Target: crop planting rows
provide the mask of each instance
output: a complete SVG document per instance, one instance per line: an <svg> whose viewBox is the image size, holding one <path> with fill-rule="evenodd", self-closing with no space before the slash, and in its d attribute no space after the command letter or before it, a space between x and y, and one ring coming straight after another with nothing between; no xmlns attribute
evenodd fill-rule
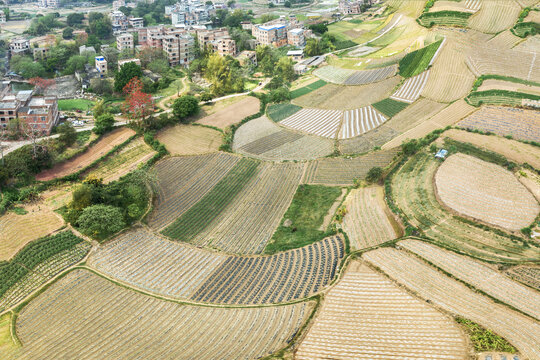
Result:
<svg viewBox="0 0 540 360"><path fill-rule="evenodd" d="M510 76L531 81L540 82L540 56L535 56L535 54L530 52L511 50L495 49L492 47L484 47L476 46L469 54L467 64L471 67L473 72L477 74L492 74L506 76Z"/></svg>
<svg viewBox="0 0 540 360"><path fill-rule="evenodd" d="M514 24L522 8L514 1L503 1L496 4L486 4L473 16L469 19L468 26L473 29L486 33L498 33L507 29L511 28Z"/></svg>
<svg viewBox="0 0 540 360"><path fill-rule="evenodd" d="M314 71L314 75L328 82L337 84L348 85L360 85L372 83L380 81L392 76L397 72L397 65L393 65L385 67L369 70L353 70L340 68L333 66L325 66Z"/></svg>
<svg viewBox="0 0 540 360"><path fill-rule="evenodd" d="M264 164L258 172L237 196L227 207L206 229L193 238L190 242L196 245L208 246L229 252L248 254L261 253L274 232L291 201L302 176L304 165L295 163L287 163L283 164Z"/></svg>
<svg viewBox="0 0 540 360"><path fill-rule="evenodd" d="M426 84L429 76L430 70L428 70L406 80L400 88L390 98L392 99L409 103L412 103L418 99Z"/></svg>
<svg viewBox="0 0 540 360"><path fill-rule="evenodd" d="M220 181L235 165L239 161L238 157L223 153L187 157L169 158L158 163L155 167L157 174L157 191L154 210L149 219L149 225L155 229L162 229L194 205Z"/></svg>
<svg viewBox="0 0 540 360"><path fill-rule="evenodd" d="M306 184L336 185L345 186L353 185L355 179L362 179L366 176L368 171L373 167L387 167L393 160L399 149L391 149L393 150L375 152L365 155L352 158L328 158L316 160L309 163L302 182Z"/></svg>
<svg viewBox="0 0 540 360"><path fill-rule="evenodd" d="M348 210L343 220L343 228L349 237L352 249L363 249L368 247L375 246L400 236L396 230L397 225L393 219L384 201L384 195L383 188L378 186L361 188L352 190L348 196L344 204Z"/></svg>
<svg viewBox="0 0 540 360"><path fill-rule="evenodd" d="M475 10L479 10L481 6L480 0L465 0L465 5L468 9Z"/></svg>
<svg viewBox="0 0 540 360"><path fill-rule="evenodd" d="M306 109L302 109L291 116L281 121L280 124L291 128L297 130L324 137L335 138L337 134L340 125L343 112L338 110Z"/></svg>
<svg viewBox="0 0 540 360"><path fill-rule="evenodd" d="M244 151L251 154L260 155L266 152L281 146L285 144L291 143L303 137L301 134L283 129L281 131L262 137L239 148L239 150Z"/></svg>
<svg viewBox="0 0 540 360"><path fill-rule="evenodd" d="M232 309L189 306L161 300L119 287L105 279L84 270L76 270L60 280L23 309L18 318L16 329L23 346L21 359L155 359L159 358L182 359L253 359L262 357L283 348L305 322L312 311L312 305L308 303L274 307L243 309ZM154 339L141 345L142 339Z"/></svg>
<svg viewBox="0 0 540 360"><path fill-rule="evenodd" d="M538 258L540 251L533 247L526 248L519 242L511 241L514 239L475 226L456 217L444 210L436 199L435 192L432 181L438 166L438 163L431 154L419 153L406 162L398 171L392 179L392 196L397 205L403 212L406 217L413 225L418 227L429 237L444 245L484 259L500 261L507 261L534 260Z"/></svg>
<svg viewBox="0 0 540 360"><path fill-rule="evenodd" d="M435 182L439 197L443 204L460 213L507 229L516 231L531 224L539 213L540 207L533 196L518 180L512 173L499 166L465 154L456 154L449 157L442 163L435 175Z"/></svg>
<svg viewBox="0 0 540 360"><path fill-rule="evenodd" d="M302 248L271 256L255 257L228 256L193 247L182 243L176 243L163 239L147 230L139 228L121 235L113 241L102 246L90 257L88 264L99 271L139 288L166 296L208 302L216 302L232 304L256 304L299 299L319 290L333 279L340 260L344 255L344 245L340 238L329 238Z"/></svg>
<svg viewBox="0 0 540 360"><path fill-rule="evenodd" d="M471 13L467 12L453 11L439 11L435 12L430 12L422 14L418 19L419 23L423 26L428 28L434 25L466 27Z"/></svg>
<svg viewBox="0 0 540 360"><path fill-rule="evenodd" d="M540 118L537 111L503 107L489 106L485 106L467 117L458 123L459 127L470 129L477 129L486 132L491 132L501 136L511 135L514 138L522 140L540 142Z"/></svg>
<svg viewBox="0 0 540 360"><path fill-rule="evenodd" d="M499 272L483 264L468 257L462 256L440 248L434 245L415 240L406 240L399 242L399 245L408 250L425 259L435 266L491 296L537 319L540 319L540 293L510 279Z"/></svg>
<svg viewBox="0 0 540 360"><path fill-rule="evenodd" d="M540 95L535 95L527 93L509 91L505 90L489 90L485 91L472 92L467 98L468 102L475 106L479 106L483 104L497 105L516 106L521 106L523 102L527 102L531 100L536 101L540 101Z"/></svg>
<svg viewBox="0 0 540 360"><path fill-rule="evenodd" d="M386 117L378 112L371 106L367 106L359 109L345 111L343 117L343 123L339 135L339 139L348 139L360 135L377 127L384 123L387 119Z"/></svg>
<svg viewBox="0 0 540 360"><path fill-rule="evenodd" d="M537 335L540 331L540 323L534 320L493 301L486 297L475 292L464 285L436 270L423 261L396 249L390 248L381 248L364 254L363 258L384 272L393 279L408 288L419 296L452 313L471 320L486 328L490 329L507 340L518 349L524 358L535 359L540 358L540 339Z"/></svg>
<svg viewBox="0 0 540 360"><path fill-rule="evenodd" d="M302 359L465 359L467 354L467 344L459 327L449 318L422 301L410 295L404 290L395 285L385 277L359 262L351 263L346 273L336 286L331 289L325 297L323 306L305 338L300 345L295 358Z"/></svg>
<svg viewBox="0 0 540 360"><path fill-rule="evenodd" d="M510 269L505 272L514 279L519 281L535 289L540 290L540 268L538 267L519 266Z"/></svg>

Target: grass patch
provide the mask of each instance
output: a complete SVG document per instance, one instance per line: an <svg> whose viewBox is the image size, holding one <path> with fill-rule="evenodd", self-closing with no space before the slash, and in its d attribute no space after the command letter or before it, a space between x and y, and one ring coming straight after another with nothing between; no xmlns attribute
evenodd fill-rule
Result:
<svg viewBox="0 0 540 360"><path fill-rule="evenodd" d="M482 75L476 79L473 85L472 92L476 92L481 85L482 85L485 80L492 79L499 80L526 85L531 86L540 86L539 82L532 81L514 77L501 75L491 74L485 74L487 75Z"/></svg>
<svg viewBox="0 0 540 360"><path fill-rule="evenodd" d="M497 351L504 352L517 353L517 349L506 340L493 332L484 328L470 320L456 316L456 321L464 327L472 342L476 352Z"/></svg>
<svg viewBox="0 0 540 360"><path fill-rule="evenodd" d="M24 215L28 213L28 211L21 207L13 207L12 209L11 207L11 212L12 212L18 215Z"/></svg>
<svg viewBox="0 0 540 360"><path fill-rule="evenodd" d="M332 205L341 194L341 189L337 187L330 187L319 185L300 185L297 190L290 206L284 216L282 221L265 249L265 253L271 254L305 246L320 240L328 234L326 232L318 230L323 223L324 219ZM292 221L292 225L288 227L283 226L284 222L288 219Z"/></svg>
<svg viewBox="0 0 540 360"><path fill-rule="evenodd" d="M292 99L294 99L307 94L313 91L322 87L327 84L324 80L319 79L319 80L305 86L292 91L291 92L290 94Z"/></svg>
<svg viewBox="0 0 540 360"><path fill-rule="evenodd" d="M467 26L469 17L473 14L464 12L457 11L440 11L436 12L427 12L422 14L417 20L419 24L425 27L430 28L436 25L450 26L463 27Z"/></svg>
<svg viewBox="0 0 540 360"><path fill-rule="evenodd" d="M189 242L195 236L205 229L227 206L244 187L256 172L258 162L253 160L243 158L196 204L178 218L161 233L176 240Z"/></svg>
<svg viewBox="0 0 540 360"><path fill-rule="evenodd" d="M518 23L511 29L512 33L519 37L524 38L528 37L529 36L535 36L536 34L540 34L540 24L535 22L520 22L522 23Z"/></svg>
<svg viewBox="0 0 540 360"><path fill-rule="evenodd" d="M402 102L387 98L376 103L372 104L373 107L388 117L392 117L404 109L410 104Z"/></svg>
<svg viewBox="0 0 540 360"><path fill-rule="evenodd" d="M13 341L11 335L11 313L6 313L0 317L0 354L9 354L9 352L14 350L18 347Z"/></svg>
<svg viewBox="0 0 540 360"><path fill-rule="evenodd" d="M90 110L94 105L95 103L94 101L83 99L60 99L62 100L58 100L58 109L61 111L73 111L77 110L86 111Z"/></svg>
<svg viewBox="0 0 540 360"><path fill-rule="evenodd" d="M267 110L267 114L270 119L275 122L278 122L292 115L303 108L302 107L289 103L283 103L279 104L274 104L269 106Z"/></svg>
<svg viewBox="0 0 540 360"><path fill-rule="evenodd" d="M471 93L467 96L466 101L473 106L477 107L484 104L501 105L516 106L520 106L522 102L522 99L540 100L540 95L531 94L499 89L495 89L491 90L481 91L476 91Z"/></svg>
<svg viewBox="0 0 540 360"><path fill-rule="evenodd" d="M86 131L77 132L76 142L77 142L79 146L82 146L89 140L92 133L92 131L90 130L84 130Z"/></svg>
<svg viewBox="0 0 540 360"><path fill-rule="evenodd" d="M454 153L458 152L470 155L480 159L484 161L493 163L500 166L507 168L511 171L516 165L510 162L502 155L492 151L486 150L479 148L472 144L464 142L457 141L449 138L445 138L444 141L445 148L449 150L450 153Z"/></svg>
<svg viewBox="0 0 540 360"><path fill-rule="evenodd" d="M406 78L414 76L419 74L427 69L431 60L435 54L442 42L442 40L439 40L425 47L412 52L408 54L399 61L399 74Z"/></svg>

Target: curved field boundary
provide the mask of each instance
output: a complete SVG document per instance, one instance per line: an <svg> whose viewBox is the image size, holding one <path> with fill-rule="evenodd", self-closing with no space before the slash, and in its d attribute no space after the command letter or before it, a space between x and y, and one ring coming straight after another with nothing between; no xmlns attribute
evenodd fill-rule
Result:
<svg viewBox="0 0 540 360"><path fill-rule="evenodd" d="M343 112L339 110L306 109L305 109L302 109L290 116L279 123L290 128L323 137L332 138L336 138L338 130L341 123Z"/></svg>
<svg viewBox="0 0 540 360"><path fill-rule="evenodd" d="M406 80L403 84L390 98L392 99L409 103L412 103L418 99L426 84L429 76L430 70L427 70L418 75L417 75Z"/></svg>
<svg viewBox="0 0 540 360"><path fill-rule="evenodd" d="M330 65L318 69L313 72L313 74L327 82L344 85L361 85L368 84L380 81L395 75L397 71L397 65L395 65L369 70L353 70L340 68Z"/></svg>
<svg viewBox="0 0 540 360"><path fill-rule="evenodd" d="M516 139L528 141L540 142L540 118L538 111L494 106L485 106L468 116L457 124L457 126L468 129L474 129L486 132L491 132L501 136L505 136L509 135Z"/></svg>
<svg viewBox="0 0 540 360"><path fill-rule="evenodd" d="M343 117L343 121L338 138L341 139L346 139L358 136L367 132L383 124L387 119L384 115L380 114L372 105L358 109L345 111Z"/></svg>
<svg viewBox="0 0 540 360"><path fill-rule="evenodd" d="M479 11L469 18L468 26L472 29L486 33L498 33L513 27L519 15L521 8L517 2L511 1L502 1L495 4L487 2L486 1Z"/></svg>
<svg viewBox="0 0 540 360"><path fill-rule="evenodd" d="M224 153L185 157L173 157L165 159L156 164L155 169L157 176L157 185L154 208L148 220L148 224L154 229L161 230L194 205L220 181L239 161L239 157Z"/></svg>
<svg viewBox="0 0 540 360"><path fill-rule="evenodd" d="M517 266L510 269L504 272L509 276L518 281L540 291L540 267L521 266Z"/></svg>
<svg viewBox="0 0 540 360"><path fill-rule="evenodd" d="M291 143L303 137L300 133L293 132L283 129L281 131L262 137L254 141L243 146L239 150L256 155L260 155L266 152L286 144Z"/></svg>
<svg viewBox="0 0 540 360"><path fill-rule="evenodd" d="M302 303L285 306L243 309L232 309L189 306L150 297L121 287L88 271L76 270L61 279L36 298L22 310L17 319L16 330L23 345L20 359L151 359L168 358L181 359L253 359L268 355L286 346L288 342L306 321L312 310L312 303ZM140 339L155 339L142 345Z"/></svg>
<svg viewBox="0 0 540 360"><path fill-rule="evenodd" d="M254 305L293 301L307 297L325 287L335 276L340 262L344 255L344 243L340 237L331 237L305 247L269 256L230 256L201 249L182 243L171 242L160 237L143 228L138 228L122 234L113 241L99 247L89 258L88 265L109 276L150 292L178 299L183 299L206 303Z"/></svg>
<svg viewBox="0 0 540 360"><path fill-rule="evenodd" d="M440 248L434 245L417 240L405 240L397 243L402 247L425 259L430 263L457 278L471 285L489 295L537 319L540 319L540 293L514 281L486 265L474 260Z"/></svg>
<svg viewBox="0 0 540 360"><path fill-rule="evenodd" d="M378 245L401 236L401 230L393 217L384 200L384 191L382 187L378 186L374 186L351 190L344 203L348 212L343 219L343 228L346 232L350 240L352 249L362 249Z"/></svg>
<svg viewBox="0 0 540 360"><path fill-rule="evenodd" d="M420 229L427 236L434 239L437 243L475 257L492 261L514 262L523 261L537 261L540 254L540 249L533 247L525 247L513 238L478 227L455 216L442 208L436 197L433 182L434 175L439 165L431 154L419 153L407 161L397 172L392 179L392 197L396 204L402 211L407 220Z"/></svg>
<svg viewBox="0 0 540 360"><path fill-rule="evenodd" d="M467 357L468 348L466 339L460 328L451 318L432 308L427 303L412 296L384 276L374 271L358 261L354 261L349 266L342 279L326 294L323 306L296 353L295 359L421 359L463 359Z"/></svg>
<svg viewBox="0 0 540 360"><path fill-rule="evenodd" d="M398 149L392 149L387 151L380 151L352 158L326 158L310 162L306 169L302 183L307 184L333 185L338 186L348 186L353 185L355 179L364 179L368 171L373 167L385 167L391 164L394 158L398 154Z"/></svg>
<svg viewBox="0 0 540 360"><path fill-rule="evenodd" d="M493 301L486 297L475 292L459 282L448 277L414 256L392 248L383 248L365 253L362 257L385 273L390 277L424 299L428 299L434 304L451 313L471 320L503 337L519 350L524 357L532 359L540 358L540 339L537 335L540 331L540 323L534 320Z"/></svg>
<svg viewBox="0 0 540 360"><path fill-rule="evenodd" d="M478 75L486 75L491 74L512 77L536 82L540 82L540 56L537 56L536 53L528 51L506 50L490 47L476 46L468 52L467 64L473 73Z"/></svg>
<svg viewBox="0 0 540 360"><path fill-rule="evenodd" d="M454 154L447 158L438 169L434 178L438 196L441 202L458 213L513 231L517 231L532 224L539 213L540 207L535 198L518 180L511 172L499 166L465 154Z"/></svg>
<svg viewBox="0 0 540 360"><path fill-rule="evenodd" d="M196 121L196 123L206 125L213 126L224 129L228 126L239 122L243 119L250 115L256 114L260 108L260 101L257 97L251 96L247 96L239 101L237 101L201 119Z"/></svg>

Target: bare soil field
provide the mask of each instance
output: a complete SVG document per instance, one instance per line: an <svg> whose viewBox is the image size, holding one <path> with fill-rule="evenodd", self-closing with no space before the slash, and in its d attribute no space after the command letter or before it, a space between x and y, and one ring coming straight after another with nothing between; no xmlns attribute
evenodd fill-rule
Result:
<svg viewBox="0 0 540 360"><path fill-rule="evenodd" d="M402 133L422 124L427 121L448 106L447 104L438 102L425 98L421 98L400 112L392 118L388 120L387 124L399 133Z"/></svg>
<svg viewBox="0 0 540 360"><path fill-rule="evenodd" d="M37 175L36 179L40 181L46 181L62 177L78 171L88 166L111 150L116 146L124 142L136 133L133 130L125 127L122 127L114 130L106 135L84 153L74 158L62 163L58 164L51 169L46 170Z"/></svg>
<svg viewBox="0 0 540 360"><path fill-rule="evenodd" d="M362 258L375 266L394 280L401 284L420 297L429 301L444 310L471 320L484 327L493 331L507 340L520 351L523 357L531 359L540 358L540 339L536 334L540 333L540 323L501 304L496 303L485 296L473 291L463 284L445 275L414 256L392 248L381 248L364 254Z"/></svg>
<svg viewBox="0 0 540 360"><path fill-rule="evenodd" d="M486 33L497 33L510 28L514 25L521 10L521 7L516 2L511 1L484 0L479 11L469 18L468 25L471 28Z"/></svg>
<svg viewBox="0 0 540 360"><path fill-rule="evenodd" d="M438 169L435 175L435 184L439 198L443 204L463 215L513 231L517 231L530 225L536 218L540 209L538 203L531 193L523 186L511 172L499 166L465 154L454 154L447 158Z"/></svg>
<svg viewBox="0 0 540 360"><path fill-rule="evenodd" d="M338 140L338 148L342 154L352 154L365 153L379 148L387 142L399 135L399 132L395 130L386 122L380 126L366 133L350 139Z"/></svg>
<svg viewBox="0 0 540 360"><path fill-rule="evenodd" d="M301 97L294 99L292 102L297 105L308 108L311 107L326 109L345 110L354 109L369 105L388 97L394 88L398 85L400 81L399 77L393 77L374 84L355 86L345 86L333 84L328 84Z"/></svg>
<svg viewBox="0 0 540 360"><path fill-rule="evenodd" d="M362 249L380 244L399 237L402 232L384 201L384 189L380 186L371 186L351 190L344 203L347 213L343 220L343 228L346 232L349 238L351 245L351 249Z"/></svg>
<svg viewBox="0 0 540 360"><path fill-rule="evenodd" d="M540 267L528 266L518 266L510 269L505 272L508 275L514 279L540 291Z"/></svg>
<svg viewBox="0 0 540 360"><path fill-rule="evenodd" d="M436 310L426 303L414 297L394 284L390 280L358 261L354 261L349 266L343 278L326 295L321 310L296 352L295 359L420 359L465 359L468 352L467 340L458 325L449 317Z"/></svg>
<svg viewBox="0 0 540 360"><path fill-rule="evenodd" d="M425 259L431 264L435 266L491 296L537 319L540 319L540 293L533 290L511 279L490 267L485 263L481 263L470 258L440 248L434 245L417 240L410 240L400 241L398 244L402 247Z"/></svg>
<svg viewBox="0 0 540 360"><path fill-rule="evenodd" d="M120 287L105 279L85 270L76 270L54 284L22 310L17 320L16 329L23 345L21 359L45 359L60 358L81 359L173 358L177 359L258 358L272 353L286 346L287 342L306 321L312 310L314 304L306 303L275 307L240 309L210 308L184 305L154 298ZM147 342L141 347L141 339L155 339Z"/></svg>
<svg viewBox="0 0 540 360"><path fill-rule="evenodd" d="M484 149L492 151L500 154L511 160L522 164L527 163L540 170L540 154L537 147L519 142L514 140L503 138L496 136L491 136L472 133L462 130L452 129L443 133L441 136L450 138L458 141L467 142Z"/></svg>
<svg viewBox="0 0 540 360"><path fill-rule="evenodd" d="M478 89L478 91L495 90L505 90L519 92L536 95L540 95L540 86L526 85L507 81L494 79L486 79Z"/></svg>
<svg viewBox="0 0 540 360"><path fill-rule="evenodd" d="M213 126L223 129L230 125L240 122L241 120L250 115L257 113L260 107L260 100L252 96L248 96L241 100L225 107L197 121L197 123Z"/></svg>
<svg viewBox="0 0 540 360"><path fill-rule="evenodd" d="M506 50L511 49L515 44L521 40L522 39L516 36L509 30L505 30L495 36L486 43L489 45L498 48L502 48Z"/></svg>
<svg viewBox="0 0 540 360"><path fill-rule="evenodd" d="M157 138L160 142L164 144L168 151L173 155L191 155L204 154L218 151L219 147L222 142L222 134L215 130L201 126L187 125L180 124L162 131L158 133Z"/></svg>
<svg viewBox="0 0 540 360"><path fill-rule="evenodd" d="M60 215L53 212L48 206L43 203L37 203L23 206L28 213L24 215L18 215L12 212L8 212L0 217L0 262L4 260L8 260L12 257L22 248L28 243L39 238L47 235L61 228L65 224Z"/></svg>

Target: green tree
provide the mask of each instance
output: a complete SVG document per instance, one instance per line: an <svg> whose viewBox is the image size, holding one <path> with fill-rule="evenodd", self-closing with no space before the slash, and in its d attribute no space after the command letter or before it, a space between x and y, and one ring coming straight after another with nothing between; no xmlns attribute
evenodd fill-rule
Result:
<svg viewBox="0 0 540 360"><path fill-rule="evenodd" d="M65 65L65 68L64 73L67 74L72 74L76 72L74 71L81 71L85 70L85 66L88 62L87 57L79 55L72 55L67 61Z"/></svg>
<svg viewBox="0 0 540 360"><path fill-rule="evenodd" d="M68 25L74 27L72 26L82 25L84 18L84 14L80 13L72 13L68 15L66 21Z"/></svg>
<svg viewBox="0 0 540 360"><path fill-rule="evenodd" d="M241 92L244 87L244 79L240 74L238 62L230 57L223 57L218 54L213 54L209 57L205 72L205 76L212 84L212 93L217 96L234 92Z"/></svg>
<svg viewBox="0 0 540 360"><path fill-rule="evenodd" d="M77 134L75 129L71 123L67 122L58 126L57 131L59 133L59 137L58 140L64 148L71 146L76 140L77 138Z"/></svg>
<svg viewBox="0 0 540 360"><path fill-rule="evenodd" d="M132 78L137 77L140 79L144 76L140 66L132 62L125 64L121 66L120 70L115 74L115 82L114 87L116 92L122 92L124 88L129 82Z"/></svg>
<svg viewBox="0 0 540 360"><path fill-rule="evenodd" d="M402 150L405 155L411 155L417 152L420 146L417 140L416 139L412 139L402 144Z"/></svg>
<svg viewBox="0 0 540 360"><path fill-rule="evenodd" d="M77 221L77 224L80 230L87 235L102 239L119 231L126 226L123 217L121 209L115 206L98 204L86 207L82 212Z"/></svg>
<svg viewBox="0 0 540 360"><path fill-rule="evenodd" d="M46 72L44 67L41 63L33 61L30 57L24 56L14 55L10 62L10 66L13 71L18 74L22 76L26 79L37 77L44 77Z"/></svg>
<svg viewBox="0 0 540 360"><path fill-rule="evenodd" d="M93 129L93 132L100 135L110 131L112 130L114 126L115 120L113 115L108 113L107 113L97 116L95 120L95 125Z"/></svg>
<svg viewBox="0 0 540 360"><path fill-rule="evenodd" d="M71 39L73 36L73 29L70 27L68 27L63 30L62 35L63 39Z"/></svg>
<svg viewBox="0 0 540 360"><path fill-rule="evenodd" d="M368 172L366 177L366 181L370 183L378 183L382 181L383 173L383 169L380 167L372 167Z"/></svg>
<svg viewBox="0 0 540 360"><path fill-rule="evenodd" d="M281 87L279 88L271 91L270 94L270 101L275 103L279 103L283 102L288 101L292 98L291 97L289 90L285 87Z"/></svg>
<svg viewBox="0 0 540 360"><path fill-rule="evenodd" d="M113 91L113 86L111 82L107 79L96 78L90 80L90 86L93 92L100 95L111 95Z"/></svg>
<svg viewBox="0 0 540 360"><path fill-rule="evenodd" d="M322 53L321 43L320 40L311 38L312 39L307 39L305 48L304 49L304 53L308 56L312 56L321 55Z"/></svg>
<svg viewBox="0 0 540 360"><path fill-rule="evenodd" d="M274 73L280 76L286 81L290 82L294 80L296 77L296 73L295 73L292 60L288 57L281 57L276 64Z"/></svg>
<svg viewBox="0 0 540 360"><path fill-rule="evenodd" d="M188 95L184 95L174 101L173 106L173 114L178 120L183 121L190 116L197 114L200 110L198 100L194 96Z"/></svg>

